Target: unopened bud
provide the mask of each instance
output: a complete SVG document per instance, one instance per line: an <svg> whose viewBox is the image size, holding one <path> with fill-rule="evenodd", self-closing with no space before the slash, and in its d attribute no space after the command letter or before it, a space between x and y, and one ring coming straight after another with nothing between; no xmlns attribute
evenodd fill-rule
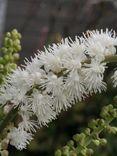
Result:
<svg viewBox="0 0 117 156"><path fill-rule="evenodd" d="M2 152L1 150L1 156L8 156L8 154L9 154L7 150L3 150Z"/></svg>
<svg viewBox="0 0 117 156"><path fill-rule="evenodd" d="M55 153L55 156L62 156L62 154L61 150L57 150Z"/></svg>

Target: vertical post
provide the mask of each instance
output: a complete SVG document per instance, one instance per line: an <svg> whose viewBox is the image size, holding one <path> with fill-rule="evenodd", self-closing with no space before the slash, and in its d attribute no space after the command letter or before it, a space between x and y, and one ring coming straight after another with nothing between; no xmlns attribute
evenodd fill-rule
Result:
<svg viewBox="0 0 117 156"><path fill-rule="evenodd" d="M3 34L5 21L6 12L7 6L7 0L0 0L0 46L1 46Z"/></svg>

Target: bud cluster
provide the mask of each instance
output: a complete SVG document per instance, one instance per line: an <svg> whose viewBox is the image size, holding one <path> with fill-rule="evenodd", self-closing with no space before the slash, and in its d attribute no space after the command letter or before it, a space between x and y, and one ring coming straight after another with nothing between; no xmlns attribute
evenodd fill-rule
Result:
<svg viewBox="0 0 117 156"><path fill-rule="evenodd" d="M21 34L15 29L14 28L11 32L7 32L5 35L3 43L3 47L0 50L1 54L0 61L0 84L2 84L3 83L5 78L8 73L9 73L14 69L16 69L17 65L16 63L19 58L19 53L18 53L21 49L20 40L21 38Z"/></svg>
<svg viewBox="0 0 117 156"><path fill-rule="evenodd" d="M111 122L115 119L117 119L117 109L112 106L114 105L103 106L100 116L102 117L99 119L94 119L88 124L88 128L85 129L83 133L77 134L73 136L73 140L69 141L66 146L63 147L55 152L55 156L75 156L79 155L84 156L91 156L94 152L94 151L91 147L91 145L99 146L104 145L108 142L107 141L105 138L101 138L100 136L100 132L101 133L106 130L106 131L110 133L115 134L117 133L117 127L111 126Z"/></svg>

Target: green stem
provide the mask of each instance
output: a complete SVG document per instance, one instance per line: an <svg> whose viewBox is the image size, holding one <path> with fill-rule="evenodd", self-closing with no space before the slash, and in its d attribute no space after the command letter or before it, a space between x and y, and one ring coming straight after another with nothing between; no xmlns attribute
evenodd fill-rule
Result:
<svg viewBox="0 0 117 156"><path fill-rule="evenodd" d="M107 57L106 55L104 62L109 63L113 62L117 62L117 55L108 55Z"/></svg>
<svg viewBox="0 0 117 156"><path fill-rule="evenodd" d="M105 56L105 58L102 62L108 63L117 62L117 55L107 55L109 56ZM82 64L86 63L90 64L91 63L91 59L90 58L88 59L83 62L82 63Z"/></svg>

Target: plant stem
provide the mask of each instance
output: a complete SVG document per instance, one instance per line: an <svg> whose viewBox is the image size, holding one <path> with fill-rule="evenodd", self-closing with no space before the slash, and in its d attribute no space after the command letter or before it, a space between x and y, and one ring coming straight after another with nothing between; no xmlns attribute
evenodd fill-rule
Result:
<svg viewBox="0 0 117 156"><path fill-rule="evenodd" d="M105 56L105 58L102 62L108 63L117 62L117 55L107 55L109 56ZM87 64L91 63L91 59L90 58L86 60L82 63L84 64L85 63L89 63Z"/></svg>

